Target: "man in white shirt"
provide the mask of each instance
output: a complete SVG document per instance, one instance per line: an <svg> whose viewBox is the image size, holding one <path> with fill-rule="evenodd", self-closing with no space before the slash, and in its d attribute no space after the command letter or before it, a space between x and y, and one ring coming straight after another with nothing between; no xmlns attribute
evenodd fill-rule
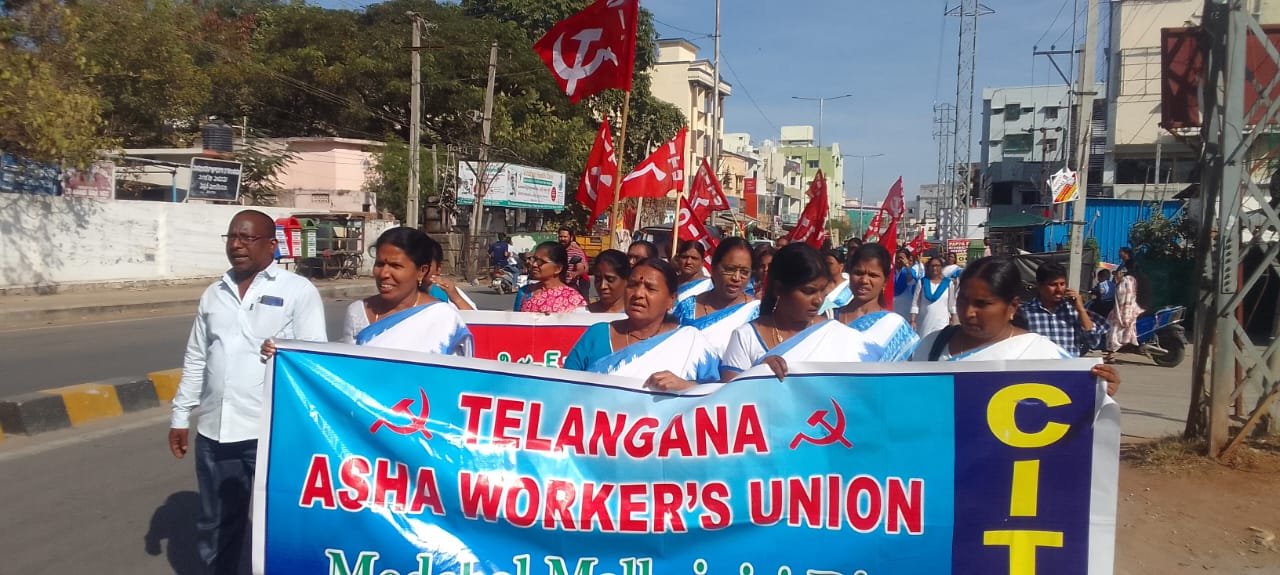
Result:
<svg viewBox="0 0 1280 575"><path fill-rule="evenodd" d="M327 340L324 311L319 293L309 281L277 266L273 258L277 244L273 219L260 211L244 210L233 218L224 237L231 269L202 294L185 353L182 379L173 402L169 446L175 457L182 459L189 449L189 418L196 416L195 465L202 510L197 524L197 551L210 573L236 573L240 564L254 476L265 370L259 351L265 339Z"/></svg>

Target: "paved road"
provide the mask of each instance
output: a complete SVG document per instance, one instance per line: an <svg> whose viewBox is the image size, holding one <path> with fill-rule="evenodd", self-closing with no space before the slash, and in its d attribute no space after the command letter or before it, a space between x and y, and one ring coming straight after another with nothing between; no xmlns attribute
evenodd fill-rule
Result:
<svg viewBox="0 0 1280 575"><path fill-rule="evenodd" d="M178 315L0 331L0 397L4 397L44 389L117 377L142 375L151 371L179 367L194 313ZM339 338L346 307L351 299L326 301L325 310L330 339ZM481 309L510 309L512 296L499 296L486 289L478 288L468 293Z"/></svg>

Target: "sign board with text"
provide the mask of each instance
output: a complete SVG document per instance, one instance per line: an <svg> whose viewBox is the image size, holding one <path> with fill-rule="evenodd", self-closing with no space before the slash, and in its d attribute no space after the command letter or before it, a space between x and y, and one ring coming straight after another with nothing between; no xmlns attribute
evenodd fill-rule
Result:
<svg viewBox="0 0 1280 575"><path fill-rule="evenodd" d="M189 189L187 198L215 201L230 202L238 201L242 171L242 166L240 162L231 161L200 157L194 157L191 161L191 172Z"/></svg>
<svg viewBox="0 0 1280 575"><path fill-rule="evenodd" d="M563 210L565 203L566 178L563 173L534 167L498 162L488 162L485 171L484 181L487 188L484 197L484 207L495 207ZM459 162L457 202L461 206L475 204L475 196L479 178L479 162Z"/></svg>

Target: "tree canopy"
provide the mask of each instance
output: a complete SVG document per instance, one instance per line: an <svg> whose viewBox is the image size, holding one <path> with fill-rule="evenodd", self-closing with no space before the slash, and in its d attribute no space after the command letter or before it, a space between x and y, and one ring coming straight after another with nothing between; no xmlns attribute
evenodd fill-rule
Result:
<svg viewBox="0 0 1280 575"><path fill-rule="evenodd" d="M426 0L392 0L352 11L274 0L219 0L191 3L172 0L84 0L70 4L50 0L8 1L0 15L0 146L3 150L45 161L85 162L100 150L116 144L137 147L189 144L210 116L248 123L256 134L273 137L330 136L406 142L409 134L411 11L425 19L422 54L423 146L438 144L468 158L477 155L490 45L499 44L491 154L495 160L547 167L570 175L570 198L601 118L617 122L623 94L609 91L575 105L569 103L531 46L555 22L588 4L588 0L463 0L458 4ZM642 9L625 164L637 164L652 146L671 137L684 121L679 110L650 96L647 71L657 55L651 15Z"/></svg>

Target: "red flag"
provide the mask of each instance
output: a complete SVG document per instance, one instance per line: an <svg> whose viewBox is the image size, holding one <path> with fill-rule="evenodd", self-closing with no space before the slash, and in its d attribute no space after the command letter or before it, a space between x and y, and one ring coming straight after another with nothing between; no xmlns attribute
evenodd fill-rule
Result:
<svg viewBox="0 0 1280 575"><path fill-rule="evenodd" d="M560 87L573 103L606 89L631 90L636 44L638 0L597 0L581 11L555 24L533 47L553 74Z"/></svg>
<svg viewBox="0 0 1280 575"><path fill-rule="evenodd" d="M864 241L874 241L887 235L888 227L893 226L896 240L896 225L901 219L905 213L905 203L903 195L903 187L901 176L891 188L883 203L880 210L874 217L864 235ZM893 244L880 243L888 248Z"/></svg>
<svg viewBox="0 0 1280 575"><path fill-rule="evenodd" d="M907 247L910 249L913 254L917 254L922 253L927 244L924 228L922 226L916 236L909 242Z"/></svg>
<svg viewBox="0 0 1280 575"><path fill-rule="evenodd" d="M805 207L798 222L788 236L791 241L800 241L808 244L816 249L820 249L826 237L825 223L828 218L829 210L826 180L820 169L811 183L807 192L810 201Z"/></svg>
<svg viewBox="0 0 1280 575"><path fill-rule="evenodd" d="M663 144L638 165L635 170L624 178L621 190L621 197L654 198L664 198L671 192L684 192L684 147L687 128L682 127L673 139Z"/></svg>
<svg viewBox="0 0 1280 575"><path fill-rule="evenodd" d="M696 216L687 199L682 197L680 201L680 210L678 216L678 241L691 240L701 242L705 249L704 268L711 269L711 259L719 243L709 233L702 218Z"/></svg>
<svg viewBox="0 0 1280 575"><path fill-rule="evenodd" d="M719 181L712 169L707 158L703 158L698 171L693 180L690 196L690 203L696 218L702 220L711 215L711 212L729 210L729 205Z"/></svg>
<svg viewBox="0 0 1280 575"><path fill-rule="evenodd" d="M577 200L591 212L590 222L594 223L606 211L613 201L615 181L618 176L619 167L613 145L609 123L606 119L601 125L586 164L577 192Z"/></svg>

